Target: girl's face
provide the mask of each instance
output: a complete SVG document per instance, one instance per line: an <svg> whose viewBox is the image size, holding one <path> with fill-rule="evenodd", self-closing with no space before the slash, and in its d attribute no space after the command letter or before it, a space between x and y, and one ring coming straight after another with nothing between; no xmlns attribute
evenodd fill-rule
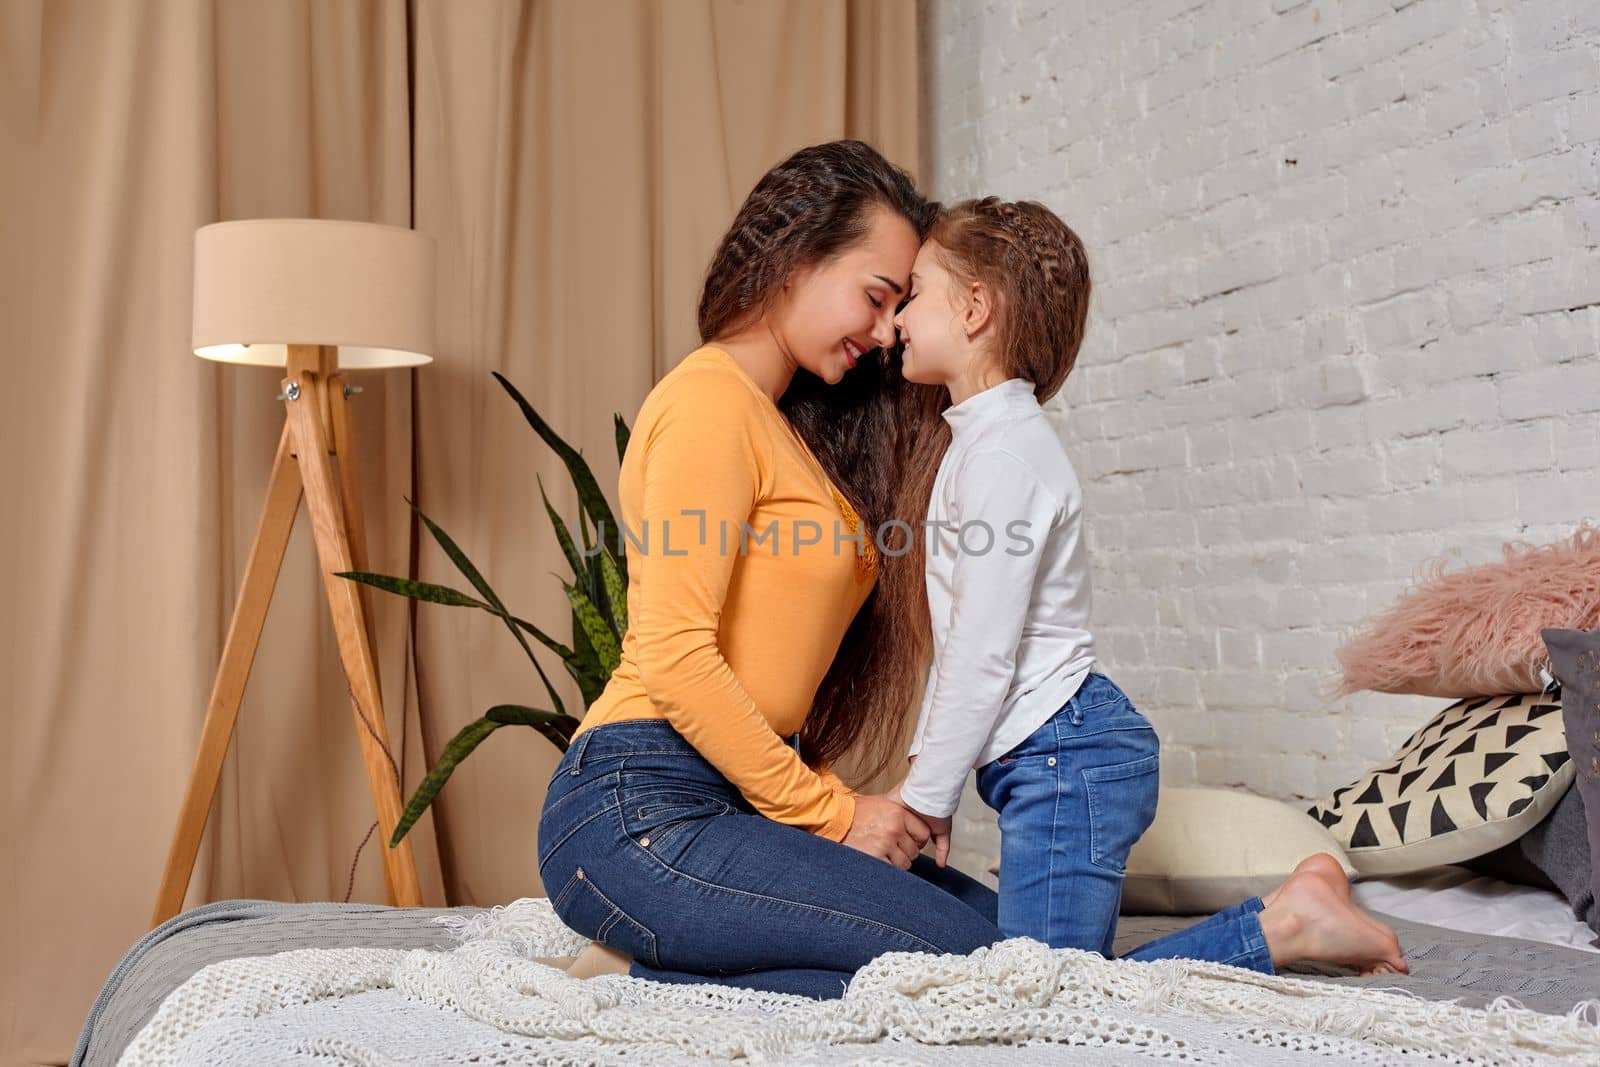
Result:
<svg viewBox="0 0 1600 1067"><path fill-rule="evenodd" d="M893 321L903 345L902 372L905 379L919 384L947 385L959 378L968 368L973 356L971 343L965 331L963 312L956 303L955 281L938 261L936 245L930 241L922 244L915 257L911 275L911 288L905 305Z"/></svg>
<svg viewBox="0 0 1600 1067"><path fill-rule="evenodd" d="M911 223L894 211L875 208L868 230L862 239L830 261L797 270L786 288L786 298L773 315L773 326L797 364L831 385L841 380L866 352L894 344L894 310L909 288L909 275L920 244Z"/></svg>

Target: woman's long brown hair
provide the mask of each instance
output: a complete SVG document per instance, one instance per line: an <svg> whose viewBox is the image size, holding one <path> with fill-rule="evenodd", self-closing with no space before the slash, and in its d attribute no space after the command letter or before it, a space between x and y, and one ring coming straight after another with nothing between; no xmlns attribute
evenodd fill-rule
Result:
<svg viewBox="0 0 1600 1067"><path fill-rule="evenodd" d="M831 386L799 368L778 406L862 519L864 535L871 536L897 518L915 533L908 547L905 527L881 536L875 586L848 628L817 691L801 733L801 754L808 764L823 767L850 753L858 780L873 777L898 760L929 652L925 597L920 545L927 498L906 492L911 462L932 448L921 439L949 431L937 412L949 404L945 390L904 381L897 347L870 354L838 384ZM772 305L791 271L833 258L866 236L875 210L889 209L909 221L921 239L937 216L937 205L919 195L910 176L862 141L844 140L803 148L769 171L755 186L720 243L708 269L698 312L702 343L727 336L758 320Z"/></svg>

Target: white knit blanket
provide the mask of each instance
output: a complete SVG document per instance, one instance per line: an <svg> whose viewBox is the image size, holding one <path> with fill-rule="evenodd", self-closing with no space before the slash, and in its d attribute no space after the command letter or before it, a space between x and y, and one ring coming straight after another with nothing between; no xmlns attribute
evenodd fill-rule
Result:
<svg viewBox="0 0 1600 1067"><path fill-rule="evenodd" d="M1436 1062L1497 1064L1600 1063L1600 1000L1586 1001L1564 1016L1536 1013L1503 996L1483 1010L1421 999L1404 991L1340 985L1191 960L1115 961L1018 937L966 955L884 954L857 973L841 1000L826 1001L705 986L654 983L618 974L577 980L531 957L574 955L589 943L557 920L546 898L527 898L468 918L444 916L460 944L451 950L307 949L222 961L203 968L166 998L118 1060L125 1067L174 1064L677 1064L719 1059L808 1064L1127 1063L1153 1058L1216 1064L1298 1062L1314 1054L1353 1064Z"/></svg>

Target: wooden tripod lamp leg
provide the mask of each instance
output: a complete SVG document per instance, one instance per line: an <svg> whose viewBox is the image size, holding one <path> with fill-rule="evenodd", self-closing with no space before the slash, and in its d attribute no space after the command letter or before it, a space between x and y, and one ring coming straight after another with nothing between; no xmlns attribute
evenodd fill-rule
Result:
<svg viewBox="0 0 1600 1067"><path fill-rule="evenodd" d="M404 839L393 849L388 843L403 811L397 768L391 767L386 726L372 648L359 585L334 573L354 570L345 513L332 466L324 414L344 399L329 397L329 375L302 368L283 381L291 427L316 545L357 725L357 731L379 821L381 851L392 905L421 906L421 894L410 839ZM290 370L296 371L295 347L291 346Z"/></svg>
<svg viewBox="0 0 1600 1067"><path fill-rule="evenodd" d="M347 531L353 571L369 571L363 509L358 479L358 461L349 398L350 393L360 392L360 388L347 383L343 374L335 374L329 377L328 393L332 440L331 451L336 457L345 525ZM369 588L362 584L358 589L367 625L369 645L375 652L378 646Z"/></svg>
<svg viewBox="0 0 1600 1067"><path fill-rule="evenodd" d="M327 378L327 430L331 435L330 450L335 458L352 571L368 571L364 517L359 486L359 470L349 396L362 390L349 384L342 373L334 373ZM355 589L363 611L368 644L375 659L378 646L370 589L359 584ZM387 897L392 902L398 898L386 864L384 868ZM352 701L352 709L360 725L361 709ZM381 702L381 675L374 675L378 678L379 698ZM386 841L379 846L388 848Z"/></svg>
<svg viewBox="0 0 1600 1067"><path fill-rule="evenodd" d="M292 430L286 421L275 458L264 506L249 556L202 727L201 738L169 853L151 924L156 927L181 910L253 661L259 644L264 622L298 509L302 487L300 470L293 454Z"/></svg>

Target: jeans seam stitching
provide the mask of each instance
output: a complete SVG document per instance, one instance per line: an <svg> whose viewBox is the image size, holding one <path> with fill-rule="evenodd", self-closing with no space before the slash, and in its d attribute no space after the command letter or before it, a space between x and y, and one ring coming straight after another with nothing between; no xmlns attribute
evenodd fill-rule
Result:
<svg viewBox="0 0 1600 1067"><path fill-rule="evenodd" d="M681 870L654 854L649 854L651 859L665 870L711 890L749 898L768 903L787 905L836 918L851 920L863 925L899 934L914 942L924 945L930 953L938 954L944 951L937 946L910 932L876 920L825 907L716 884L707 881Z"/></svg>
<svg viewBox="0 0 1600 1067"><path fill-rule="evenodd" d="M1054 915L1053 910L1056 897L1054 890L1056 867L1054 862L1047 863L1045 928L1047 932L1053 930ZM1053 792L1052 827L1052 850L1054 846L1055 829L1060 825L1062 797L1061 780L1064 773L1059 766L1056 770L1056 787Z"/></svg>
<svg viewBox="0 0 1600 1067"><path fill-rule="evenodd" d="M659 968L659 955L656 933L613 901L589 878L578 879L574 874L574 880L584 882L614 913L607 923L603 923L597 933L596 939L604 943L604 934L615 928L618 922L624 919L644 934L650 949L650 965Z"/></svg>
<svg viewBox="0 0 1600 1067"><path fill-rule="evenodd" d="M615 804L594 812L561 836L557 842L551 846L544 860L540 861L538 867L541 880L543 880L543 873L549 861L563 845L591 822L610 811L615 810Z"/></svg>

